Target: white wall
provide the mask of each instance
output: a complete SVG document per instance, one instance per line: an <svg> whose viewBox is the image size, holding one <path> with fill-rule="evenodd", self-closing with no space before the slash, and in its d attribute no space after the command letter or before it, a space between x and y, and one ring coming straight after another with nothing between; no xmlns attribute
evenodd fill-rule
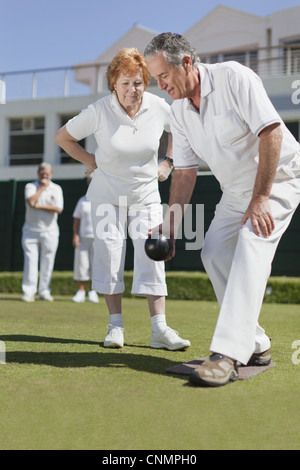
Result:
<svg viewBox="0 0 300 470"><path fill-rule="evenodd" d="M12 101L0 106L0 180L15 179L30 179L36 177L36 166L27 165L13 166L7 166L9 143L9 120L13 118L37 116L45 116L44 150L44 160L53 166L53 178L74 178L83 176L85 169L84 165L59 164L59 147L55 144L54 139L56 133L60 126L60 116L68 114L76 114L101 96L90 95L92 96L63 98L55 99L42 99L18 101ZM95 141L93 136L87 139L87 150L91 152L95 152Z"/></svg>

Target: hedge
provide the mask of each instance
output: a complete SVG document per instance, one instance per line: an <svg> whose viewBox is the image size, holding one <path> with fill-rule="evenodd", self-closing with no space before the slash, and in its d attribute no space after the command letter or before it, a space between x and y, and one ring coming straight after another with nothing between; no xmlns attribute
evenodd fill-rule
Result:
<svg viewBox="0 0 300 470"><path fill-rule="evenodd" d="M215 301L216 299L212 286L208 277L205 273L199 272L167 272L168 299L195 300L202 300ZM300 278L280 277L271 277L269 280L264 300L265 303L300 304ZM60 295L73 296L77 289L77 283L73 279L73 273L55 271L53 275L51 287L53 295ZM22 272L0 272L0 293L13 293L22 294L21 286L22 278ZM125 288L124 297L131 297L132 272L125 272L124 280L125 282Z"/></svg>

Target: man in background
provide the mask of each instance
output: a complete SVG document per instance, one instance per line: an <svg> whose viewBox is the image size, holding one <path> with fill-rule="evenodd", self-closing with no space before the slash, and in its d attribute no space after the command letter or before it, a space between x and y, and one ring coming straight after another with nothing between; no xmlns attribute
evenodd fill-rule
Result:
<svg viewBox="0 0 300 470"><path fill-rule="evenodd" d="M33 302L35 299L35 295L38 291L40 300L53 301L51 294L50 287L55 258L58 246L59 239L58 214L61 214L63 210L63 192L61 187L51 181L52 175L52 168L50 164L42 163L38 168L38 180L25 185L25 202L26 206L25 221L22 231L22 245L24 253L24 265L22 285L23 296L22 300L26 302ZM40 262L40 278L38 286L38 272Z"/></svg>

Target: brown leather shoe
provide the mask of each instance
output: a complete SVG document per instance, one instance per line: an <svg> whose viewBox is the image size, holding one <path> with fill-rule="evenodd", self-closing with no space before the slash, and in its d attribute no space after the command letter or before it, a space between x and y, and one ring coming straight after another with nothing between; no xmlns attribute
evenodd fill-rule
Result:
<svg viewBox="0 0 300 470"><path fill-rule="evenodd" d="M260 353L254 353L247 364L247 366L266 366L270 364L271 360L271 354L270 349Z"/></svg>
<svg viewBox="0 0 300 470"><path fill-rule="evenodd" d="M202 386L207 386L216 387L225 385L230 382L236 381L238 377L237 361L225 356L218 354L214 353L208 358L190 374L189 379L192 384Z"/></svg>

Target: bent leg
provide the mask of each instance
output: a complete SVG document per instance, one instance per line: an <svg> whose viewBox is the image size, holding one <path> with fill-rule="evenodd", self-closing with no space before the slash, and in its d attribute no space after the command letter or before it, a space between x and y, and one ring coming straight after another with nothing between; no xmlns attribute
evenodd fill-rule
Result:
<svg viewBox="0 0 300 470"><path fill-rule="evenodd" d="M262 352L270 346L269 340L258 323L259 316L267 282L271 271L272 262L279 242L288 225L299 202L299 191L295 191L294 185L289 183L281 183L281 187L274 185L273 194L269 201L275 223L275 229L269 238L258 237L253 231L250 220L240 231L232 262L216 328L211 345L211 351L225 355L246 364L254 352ZM276 193L280 194L280 198L276 197Z"/></svg>

